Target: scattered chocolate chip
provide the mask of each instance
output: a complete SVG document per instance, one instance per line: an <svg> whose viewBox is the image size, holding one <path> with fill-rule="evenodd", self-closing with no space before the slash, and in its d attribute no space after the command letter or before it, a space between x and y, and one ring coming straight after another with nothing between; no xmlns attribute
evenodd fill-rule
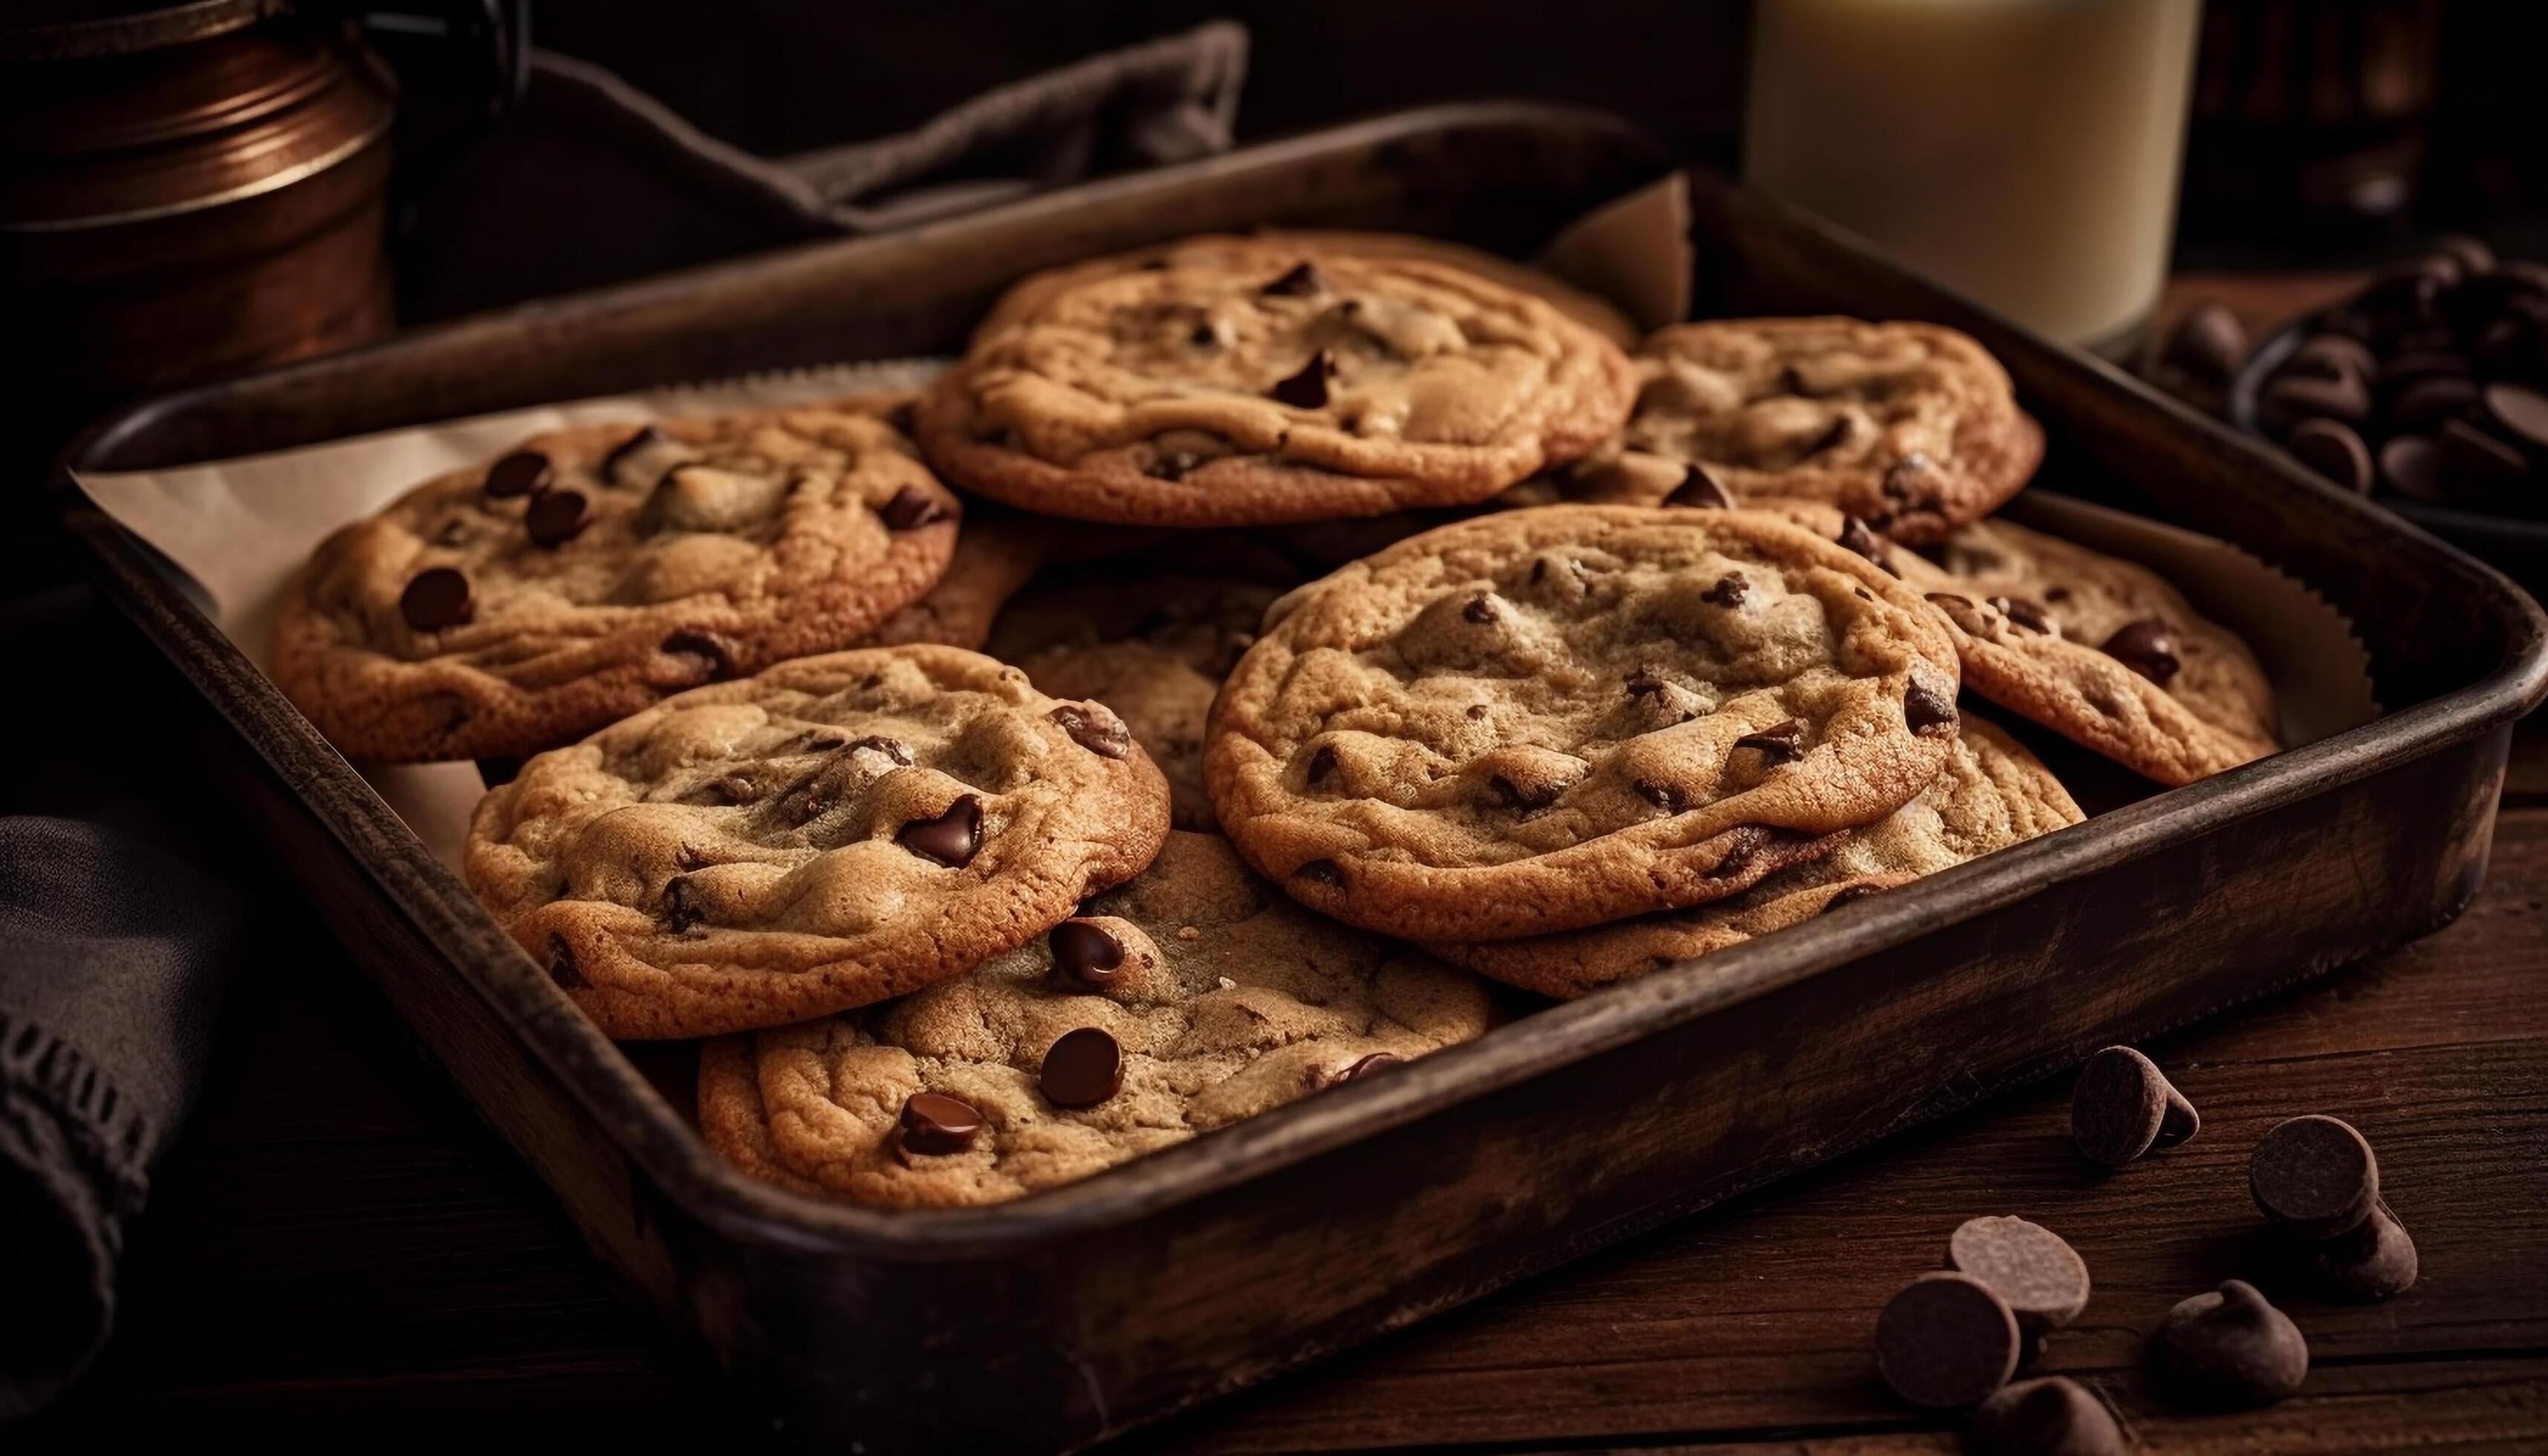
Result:
<svg viewBox="0 0 2548 1456"><path fill-rule="evenodd" d="M1886 470L1880 482L1880 493L1891 500L1907 501L1919 499L1921 487L1933 474L1932 463L1926 453L1914 451L1893 462Z"/></svg>
<svg viewBox="0 0 2548 1456"><path fill-rule="evenodd" d="M550 490L535 496L525 513L524 524L530 539L540 546L554 548L574 539L590 525L592 518L589 500L582 492L573 490Z"/></svg>
<svg viewBox="0 0 2548 1456"><path fill-rule="evenodd" d="M2396 435L2383 445L2379 458L2380 482L2390 491L2406 499L2430 502L2442 498L2442 470L2439 452L2431 435L2411 434Z"/></svg>
<svg viewBox="0 0 2548 1456"><path fill-rule="evenodd" d="M1958 723L1955 685L1922 662L1911 669L1904 703L1906 725L1917 735L1941 736L1938 729L1952 735Z"/></svg>
<svg viewBox="0 0 2548 1456"><path fill-rule="evenodd" d="M1270 397L1278 402L1297 409L1316 410L1324 408L1329 400L1328 381L1332 368L1332 358L1326 349L1315 352L1300 371L1274 385L1269 392Z"/></svg>
<svg viewBox="0 0 2548 1456"><path fill-rule="evenodd" d="M1054 927L1047 937L1054 965L1068 976L1088 986L1101 989L1114 984L1122 972L1125 956L1124 947L1113 935L1083 920L1068 920Z"/></svg>
<svg viewBox="0 0 2548 1456"><path fill-rule="evenodd" d="M2329 1116L2308 1115L2287 1119L2266 1132L2250 1161L2250 1188L2256 1207L2279 1227L2304 1237L2326 1238L2353 1229L2369 1218L2380 1196L2378 1166L2370 1145L2352 1126Z"/></svg>
<svg viewBox="0 0 2548 1456"><path fill-rule="evenodd" d="M723 637L703 631L682 628L662 639L659 650L667 656L694 658L702 665L691 676L707 682L728 681L737 675L737 655L734 645Z"/></svg>
<svg viewBox="0 0 2548 1456"><path fill-rule="evenodd" d="M463 572L450 567L433 567L416 574L402 591L399 603L402 616L410 627L418 631L436 631L468 623L474 616L471 583Z"/></svg>
<svg viewBox="0 0 2548 1456"><path fill-rule="evenodd" d="M2500 382L2487 386L2481 396L2486 420L2495 429L2535 454L2548 456L2548 394L2516 384Z"/></svg>
<svg viewBox="0 0 2548 1456"><path fill-rule="evenodd" d="M2194 1296L2173 1307L2150 1337L2146 1354L2152 1377L2162 1389L2182 1404L2210 1410L2264 1405L2296 1393L2307 1375L2309 1347L2298 1328L2250 1284L2234 1279L2223 1283L2216 1292Z"/></svg>
<svg viewBox="0 0 2548 1456"><path fill-rule="evenodd" d="M923 1091L908 1096L898 1119L902 1146L910 1152L926 1155L947 1155L964 1151L974 1143L984 1124L980 1112L961 1100L939 1093Z"/></svg>
<svg viewBox="0 0 2548 1456"><path fill-rule="evenodd" d="M1360 1079L1404 1064L1406 1058L1396 1053L1385 1051L1378 1051L1364 1055L1340 1072L1337 1078L1338 1082L1348 1082Z"/></svg>
<svg viewBox="0 0 2548 1456"><path fill-rule="evenodd" d="M1489 716L1491 710L1488 704L1480 703L1474 703L1465 708L1465 716L1470 719L1475 720L1483 719Z"/></svg>
<svg viewBox="0 0 2548 1456"><path fill-rule="evenodd" d="M2479 402L2479 388L2471 378L2453 376L2436 376L2413 383L2401 393L2388 410L2388 424L2400 430L2422 431L2437 429L2443 421L2468 413Z"/></svg>
<svg viewBox="0 0 2548 1456"><path fill-rule="evenodd" d="M2269 383L2259 396L2260 416L2270 429L2279 430L2308 417L2330 417L2357 424L2369 418L2372 407L2369 390L2362 380L2353 376L2323 379L2285 375Z"/></svg>
<svg viewBox="0 0 2548 1456"><path fill-rule="evenodd" d="M880 518L891 531L905 531L946 519L949 513L938 499L917 485L907 484L900 488L879 511Z"/></svg>
<svg viewBox="0 0 2548 1456"><path fill-rule="evenodd" d="M1189 335L1190 343L1200 349L1217 350L1222 346L1223 340L1219 329L1211 319L1197 321Z"/></svg>
<svg viewBox="0 0 2548 1456"><path fill-rule="evenodd" d="M2220 303L2204 303L2193 308L2175 324L2162 351L2162 360L2198 380L2217 385L2226 384L2238 368L2247 353L2246 331L2233 312Z"/></svg>
<svg viewBox="0 0 2548 1456"><path fill-rule="evenodd" d="M1802 458L1808 459L1847 444L1855 433L1855 421L1852 415L1843 414L1835 417L1823 433L1807 446ZM1885 481L1889 492L1892 477L1889 471Z"/></svg>
<svg viewBox="0 0 2548 1456"><path fill-rule="evenodd" d="M2141 618L2117 629L2102 646L2102 650L2153 683L2164 686L2178 674L2182 665L2177 637L2167 623L2154 618Z"/></svg>
<svg viewBox="0 0 2548 1456"><path fill-rule="evenodd" d="M500 458L490 467L484 481L484 494L493 499L510 499L540 494L547 491L553 480L552 466L548 457L539 451L515 451Z"/></svg>
<svg viewBox="0 0 2548 1456"><path fill-rule="evenodd" d="M1504 774L1495 774L1489 780L1489 787L1502 807L1518 810L1534 810L1544 808L1555 801L1563 792L1565 785L1559 782L1543 780L1523 787Z"/></svg>
<svg viewBox="0 0 2548 1456"><path fill-rule="evenodd" d="M1165 271L1171 266L1167 258L1154 256L1142 260L1137 265L1139 271Z"/></svg>
<svg viewBox="0 0 2548 1456"><path fill-rule="evenodd" d="M1843 525L1837 540L1841 546L1880 566L1889 574L1898 577L1899 573L1885 559L1881 541L1869 527L1866 521L1855 515L1845 515Z"/></svg>
<svg viewBox="0 0 2548 1456"><path fill-rule="evenodd" d="M2504 486L2521 479L2527 472L2527 463L2519 450L2466 420L2455 419L2445 422L2436 436L2444 477L2456 486L2480 489Z"/></svg>
<svg viewBox="0 0 2548 1456"><path fill-rule="evenodd" d="M603 481L623 484L634 484L620 481L620 469L645 451L672 445L672 438L655 424L648 422L605 455L600 465L599 475Z"/></svg>
<svg viewBox="0 0 2548 1456"><path fill-rule="evenodd" d="M969 793L961 795L944 812L933 818L915 819L904 824L896 833L896 842L916 854L948 867L961 867L969 863L978 849L982 809L979 797Z"/></svg>
<svg viewBox="0 0 2548 1456"><path fill-rule="evenodd" d="M1203 464L1206 458L1197 452L1182 450L1171 450L1155 455L1144 472L1154 478L1172 482L1177 481Z"/></svg>
<svg viewBox="0 0 2548 1456"><path fill-rule="evenodd" d="M1331 860L1320 859L1308 862L1296 867L1293 873L1295 877L1332 888L1341 889L1345 887L1345 876L1341 866Z"/></svg>
<svg viewBox="0 0 2548 1456"><path fill-rule="evenodd" d="M2384 1200L2379 1200L2362 1226L2332 1238L2308 1244L2302 1254L2305 1279L2317 1292L2334 1298L2368 1302L2389 1299L2413 1287L2419 1273L2419 1258L2414 1243Z"/></svg>
<svg viewBox="0 0 2548 1456"><path fill-rule="evenodd" d="M2360 340L2337 333L2320 333L2305 341L2281 368L2281 374L2294 377L2359 381L2368 379L2378 368L2378 357Z"/></svg>
<svg viewBox="0 0 2548 1456"><path fill-rule="evenodd" d="M1700 593L1700 600L1728 608L1739 607L1747 597L1748 584L1742 576L1729 574L1721 577L1708 589Z"/></svg>
<svg viewBox="0 0 2548 1456"><path fill-rule="evenodd" d="M2016 1217L1983 1217L1965 1221L1951 1236L1947 1266L1980 1281L2001 1297L2018 1319L2023 1329L2037 1337L2073 1320L2085 1307L2091 1293L2086 1263L2064 1239L2039 1225Z"/></svg>
<svg viewBox="0 0 2548 1456"><path fill-rule="evenodd" d="M1632 788L1638 795L1654 805L1669 812L1678 812L1680 807L1678 792L1672 786L1656 780L1639 779L1632 782Z"/></svg>
<svg viewBox="0 0 2548 1456"><path fill-rule="evenodd" d="M664 893L665 913L670 929L677 933L684 931L704 919L706 912L685 874L672 878L667 884Z"/></svg>
<svg viewBox="0 0 2548 1456"><path fill-rule="evenodd" d="M1998 610L2018 626L2039 633L2051 633L2056 629L2046 607L2028 598L2003 595L1988 597L1988 604Z"/></svg>
<svg viewBox="0 0 2548 1456"><path fill-rule="evenodd" d="M551 981L562 988L571 989L583 988L591 984L582 973L573 948L563 935L553 933L549 940L549 956L546 968Z"/></svg>
<svg viewBox="0 0 2548 1456"><path fill-rule="evenodd" d="M2074 1087L2071 1109L2072 1137L2082 1155L2109 1166L2122 1166L2155 1147L2169 1146L2190 1139L2201 1127L2198 1113L2149 1058L2130 1046L2115 1046L2100 1050L2087 1061Z"/></svg>
<svg viewBox="0 0 2548 1456"><path fill-rule="evenodd" d="M1463 619L1474 624L1486 624L1496 620L1497 612L1489 595L1481 594L1471 599L1462 609Z"/></svg>
<svg viewBox="0 0 2548 1456"><path fill-rule="evenodd" d="M1896 1395L1915 1406L1949 1410L1975 1404L2005 1384L2016 1372L2021 1348L2020 1330L2011 1309L1986 1285L1961 1273L1922 1275L1894 1297L1879 1316L1875 1330L1875 1354L1879 1375Z"/></svg>
<svg viewBox="0 0 2548 1456"><path fill-rule="evenodd" d="M1701 466L1692 464L1685 468L1682 481L1662 502L1667 506L1690 508L1733 509L1736 501L1730 492Z"/></svg>
<svg viewBox="0 0 2548 1456"><path fill-rule="evenodd" d="M1082 748L1105 758L1121 761L1129 757L1133 748L1133 739L1127 726L1110 711L1093 710L1091 704L1063 703L1050 710L1048 717Z"/></svg>
<svg viewBox="0 0 2548 1456"><path fill-rule="evenodd" d="M2065 1377L2054 1376L2013 1383L1992 1394L1974 1410L1968 1429L1967 1449L1975 1456L2121 1456L2131 1448L2112 1412L2085 1388Z"/></svg>
<svg viewBox="0 0 2548 1456"><path fill-rule="evenodd" d="M2340 487L2357 493L2368 491L2374 474L2371 456L2360 435L2349 426L2330 418L2306 419L2294 427L2285 444L2294 456Z"/></svg>
<svg viewBox="0 0 2548 1456"><path fill-rule="evenodd" d="M2496 267L2496 255L2489 245L2481 239L2467 233L2449 233L2436 237L2432 244L2433 250L2451 257L2458 262L2463 276L2486 274Z"/></svg>
<svg viewBox="0 0 2548 1456"><path fill-rule="evenodd" d="M2414 382L2439 377L2467 377L2473 372L2470 362L2463 356L2436 348L2398 353L2382 363L2376 377L2379 388L2385 394L2397 394Z"/></svg>
<svg viewBox="0 0 2548 1456"><path fill-rule="evenodd" d="M1925 594L1925 600L1936 606L1957 627L1968 634L1978 636L1987 634L1989 623L1970 599L1959 594L1948 592L1931 592Z"/></svg>
<svg viewBox="0 0 2548 1456"><path fill-rule="evenodd" d="M1047 1101L1066 1109L1084 1109L1104 1103L1120 1091L1122 1076L1122 1051L1116 1040L1101 1028L1081 1027L1061 1035L1045 1053L1040 1072L1040 1088Z"/></svg>
<svg viewBox="0 0 2548 1456"><path fill-rule="evenodd" d="M1296 297L1312 297L1321 295L1328 290L1322 275L1313 263L1303 260L1261 289L1262 293L1269 296Z"/></svg>
<svg viewBox="0 0 2548 1456"><path fill-rule="evenodd" d="M1760 752L1771 765L1782 764L1800 757L1806 726L1801 720L1791 719L1741 737L1732 745L1735 750L1751 749Z"/></svg>
<svg viewBox="0 0 2548 1456"><path fill-rule="evenodd" d="M1313 754L1305 772L1305 780L1308 785L1315 786L1323 782L1336 770L1338 758L1332 746L1322 744Z"/></svg>

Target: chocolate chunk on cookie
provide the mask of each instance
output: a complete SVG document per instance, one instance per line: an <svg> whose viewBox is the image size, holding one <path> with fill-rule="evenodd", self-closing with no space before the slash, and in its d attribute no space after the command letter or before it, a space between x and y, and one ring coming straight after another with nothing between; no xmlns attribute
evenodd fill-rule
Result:
<svg viewBox="0 0 2548 1456"><path fill-rule="evenodd" d="M559 430L492 463L439 477L324 540L287 593L273 638L271 672L288 696L350 758L379 762L521 756L572 741L670 693L855 643L938 581L956 546L958 506L894 428L865 408L849 405ZM926 502L927 518L896 521L895 500Z"/></svg>
<svg viewBox="0 0 2548 1456"><path fill-rule="evenodd" d="M1291 593L1269 610L1265 634L1238 664L1216 703L1204 774L1221 823L1247 858L1314 908L1368 927L1423 940L1475 940L1551 932L1724 898L1823 850L1828 837L1890 815L1932 782L1954 750L1956 675L1950 635L1916 595L1871 563L1762 512L1555 505L1484 516L1418 535ZM1800 750L1774 765L1741 742L1793 722ZM1738 602L1719 585L1731 576L1745 583Z"/></svg>
<svg viewBox="0 0 2548 1456"><path fill-rule="evenodd" d="M921 645L846 652L786 662L754 679L704 687L668 699L572 747L540 755L479 804L466 847L467 879L498 920L607 1034L625 1039L704 1036L784 1024L867 1004L965 971L1066 920L1082 895L1123 881L1150 862L1167 832L1167 785L1138 748L1097 752L1063 720L1112 722L1102 704L1060 702L1033 689L1022 672L960 649Z"/></svg>
<svg viewBox="0 0 2548 1456"><path fill-rule="evenodd" d="M1426 949L1454 964L1543 994L1571 998L1740 945L1864 897L2080 820L2083 814L2048 768L2001 730L1966 715L1944 772L1910 803L1875 825L1847 834L1823 857L1774 873L1740 895L1686 909L1539 937L1488 942L1429 942ZM1786 735L1774 731L1737 744L1759 742L1763 771L1787 759Z"/></svg>
<svg viewBox="0 0 2548 1456"><path fill-rule="evenodd" d="M1094 899L1049 936L885 1007L710 1043L701 1053L699 1123L710 1143L750 1173L787 1186L889 1207L991 1204L1064 1183L1484 1033L1491 1009L1483 983L1393 944L1304 912L1250 871L1219 838L1176 832L1146 873Z"/></svg>
<svg viewBox="0 0 2548 1456"><path fill-rule="evenodd" d="M1921 545L1988 512L2023 487L2043 456L2042 429L2016 406L2006 371L1968 335L1936 325L1827 318L1717 320L1667 327L1650 336L1637 352L1641 383L1636 409L1621 438L1626 451L1702 468L1740 501L1782 498L1821 502L1866 520L1897 539Z"/></svg>
<svg viewBox="0 0 2548 1456"><path fill-rule="evenodd" d="M1631 367L1617 346L1541 300L1437 261L1266 246L1162 253L1159 267L1074 272L1064 280L1033 279L923 403L919 433L933 463L956 483L1001 501L1052 515L1135 524L1197 526L1309 521L1481 500L1542 469L1587 453L1624 420L1634 388Z"/></svg>
<svg viewBox="0 0 2548 1456"><path fill-rule="evenodd" d="M993 655L1024 668L1039 688L1056 696L1096 700L1112 708L1168 777L1177 828L1219 832L1201 773L1208 713L1221 682L1254 638L1265 609L1282 593L1272 586L1245 580L1151 572L1131 562L1102 565L1024 594L996 625L990 642Z"/></svg>

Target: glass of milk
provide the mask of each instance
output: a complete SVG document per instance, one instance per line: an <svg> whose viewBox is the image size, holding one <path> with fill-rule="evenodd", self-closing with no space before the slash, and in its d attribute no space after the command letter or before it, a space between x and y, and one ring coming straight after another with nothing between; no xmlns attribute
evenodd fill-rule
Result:
<svg viewBox="0 0 2548 1456"><path fill-rule="evenodd" d="M2047 335L2121 357L2145 331L2167 269L2200 14L2199 0L1758 0L1743 157L1749 183L1857 231L1923 273Z"/></svg>

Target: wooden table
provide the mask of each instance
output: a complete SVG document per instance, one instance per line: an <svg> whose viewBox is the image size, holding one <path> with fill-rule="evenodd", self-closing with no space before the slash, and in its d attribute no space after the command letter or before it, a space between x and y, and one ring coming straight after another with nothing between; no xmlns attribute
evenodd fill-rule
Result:
<svg viewBox="0 0 2548 1456"><path fill-rule="evenodd" d="M2406 950L2147 1047L2205 1115L2198 1139L2102 1179L2087 1175L2065 1141L2067 1079L2034 1088L1525 1284L1372 1346L1135 1436L1119 1449L1157 1453L1629 1446L1713 1451L1952 1451L1954 1436L1893 1403L1873 1381L1866 1341L1877 1309L1904 1280L1939 1263L1952 1228L1974 1214L2022 1213L2067 1235L2091 1265L2097 1291L2082 1320L2055 1336L2037 1368L2084 1378L2114 1401L2147 1449L2199 1451L2537 1450L2548 1446L2548 722L2519 739L2486 891L2455 926ZM234 1001L211 1088L134 1238L121 1328L101 1367L56 1413L12 1436L15 1449L154 1447L217 1432L353 1443L361 1434L573 1436L581 1448L674 1446L689 1382L538 1185L410 1048L357 973L302 919L270 927L261 972ZM2246 1155L2271 1122L2305 1111L2348 1118L2380 1150L2389 1199L2422 1250L2422 1283L2388 1305L2289 1305L2313 1344L2313 1371L2300 1398L2258 1413L2186 1418L2151 1404L2137 1370L2139 1337L2171 1303L2240 1271L2257 1219L2245 1192ZM2255 286L2189 279L2178 296L2227 296L2252 318L2274 318L2325 281Z"/></svg>

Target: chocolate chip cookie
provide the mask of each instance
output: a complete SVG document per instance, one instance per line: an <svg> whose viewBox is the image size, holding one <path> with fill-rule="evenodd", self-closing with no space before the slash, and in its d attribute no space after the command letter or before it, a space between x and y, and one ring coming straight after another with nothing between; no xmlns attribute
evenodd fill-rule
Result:
<svg viewBox="0 0 2548 1456"><path fill-rule="evenodd" d="M1208 712L1221 683L1241 653L1253 642L1265 608L1282 592L1272 586L1243 580L1138 571L1124 576L1082 577L1026 593L999 619L989 644L993 655L1023 668L1039 689L1059 697L1094 699L1115 710L1169 780L1177 829L1219 832L1201 773Z"/></svg>
<svg viewBox="0 0 2548 1456"><path fill-rule="evenodd" d="M1526 989L1569 999L1725 949L1817 916L1829 909L2082 820L2082 812L2048 768L2002 730L1966 714L1945 771L1912 802L1877 824L1850 832L1828 856L1768 877L1741 895L1688 909L1542 937L1497 942L1428 944L1427 949L1455 964Z"/></svg>
<svg viewBox="0 0 2548 1456"><path fill-rule="evenodd" d="M1221 823L1249 861L1310 906L1367 928L1430 940L1500 939L1568 929L1735 895L1774 870L1827 852L1832 836L1896 811L1937 777L1955 741L1956 674L1951 633L1916 593L1864 558L1764 512L1562 505L1496 513L1415 536L1280 599L1216 702L1204 773Z"/></svg>
<svg viewBox="0 0 2548 1456"><path fill-rule="evenodd" d="M862 1006L972 968L1065 919L1082 896L1130 877L1153 859L1167 831L1167 785L1118 718L1101 704L1057 701L1033 689L1022 672L961 649L920 645L846 652L785 662L756 678L678 694L574 746L537 756L479 804L465 850L467 879L494 915L608 1036L626 1039L704 1036L773 1026Z"/></svg>
<svg viewBox="0 0 2548 1456"><path fill-rule="evenodd" d="M2271 683L2246 644L2234 633L2199 614L2171 585L2149 569L2003 520L1961 526L1941 544L1936 561L1893 547L1875 547L1892 569L1921 591L1956 629L1965 683L1974 693L2048 727L2160 783L2180 786L2277 751L2277 709Z"/></svg>
<svg viewBox="0 0 2548 1456"><path fill-rule="evenodd" d="M1413 1057L1481 1035L1491 1009L1484 984L1404 948L1303 912L1250 872L1219 838L1175 832L1153 867L1034 943L884 1008L711 1043L702 1050L698 1118L709 1142L752 1174L801 1190L895 1207L985 1205L1062 1184L1350 1079L1380 1075Z"/></svg>
<svg viewBox="0 0 2548 1456"><path fill-rule="evenodd" d="M884 620L857 646L886 646L927 642L978 651L983 647L1000 612L1046 562L1050 542L1049 524L991 506L968 510L945 575L926 592Z"/></svg>
<svg viewBox="0 0 2548 1456"><path fill-rule="evenodd" d="M1617 430L1634 396L1633 372L1619 347L1543 301L1439 262L1309 250L1161 257L1161 266L1104 272L1051 287L1031 279L1011 321L984 333L923 402L919 431L930 460L956 484L1038 513L1130 524L1195 526L1297 522L1480 500L1547 466L1580 456Z"/></svg>
<svg viewBox="0 0 2548 1456"><path fill-rule="evenodd" d="M1719 320L1671 326L1652 334L1638 352L1641 381L1635 412L1622 434L1623 451L1601 467L1670 491L1684 468L1696 465L1741 501L1784 497L1830 504L1898 539L1918 545L1937 540L1955 525L1981 517L2022 488L2042 459L2043 431L2016 406L2006 371L1970 337L1938 325L1829 318ZM1637 500L1634 492L1612 491L1606 499Z"/></svg>
<svg viewBox="0 0 2548 1456"><path fill-rule="evenodd" d="M871 411L844 407L726 414L652 424L576 427L537 437L498 461L442 476L325 539L288 592L272 644L271 672L286 693L347 757L379 763L520 756L568 742L674 692L854 643L940 579L956 546L959 506L898 431Z"/></svg>

